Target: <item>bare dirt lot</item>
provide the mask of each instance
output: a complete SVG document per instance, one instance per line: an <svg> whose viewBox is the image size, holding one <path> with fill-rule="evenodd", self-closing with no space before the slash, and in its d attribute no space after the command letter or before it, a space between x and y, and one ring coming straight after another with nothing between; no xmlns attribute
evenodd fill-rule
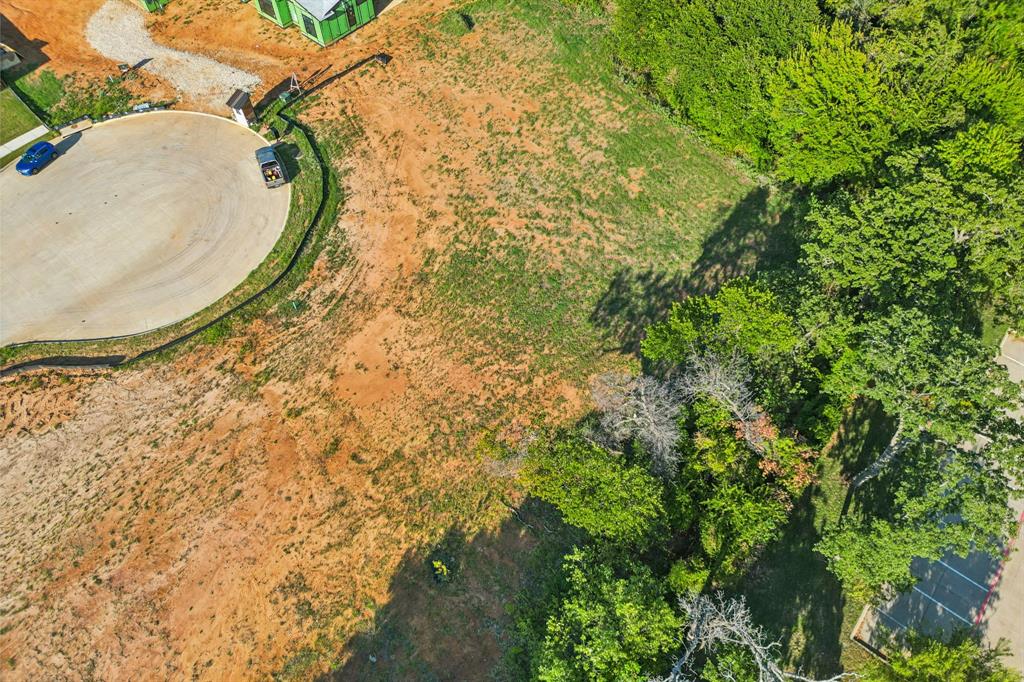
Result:
<svg viewBox="0 0 1024 682"><path fill-rule="evenodd" d="M266 85L328 64L338 69L383 49L395 58L387 68L367 64L303 104L301 114L333 161L344 196L343 210L307 280L275 308L160 364L80 376L23 376L0 384L3 433L0 469L0 658L5 677L89 679L307 679L334 668L338 679L484 679L510 638L506 603L519 585L535 537L508 510L519 501L511 479L495 475L477 446L482 435L572 419L585 412L588 375L626 361L653 309L629 309L627 291L643 291L661 303L757 264L757 253L769 252L762 227L779 219L770 194L666 119L615 77L591 26L555 2L483 2L465 8L476 24L471 32L452 20L447 0L407 1L333 48L321 51L293 32L281 32L241 3L176 0L149 28L157 41L257 73ZM4 13L44 41L54 69L103 71L111 65L84 45L83 29L100 0L73 4L4 0ZM452 585L434 584L429 560L437 551L458 557Z"/></svg>

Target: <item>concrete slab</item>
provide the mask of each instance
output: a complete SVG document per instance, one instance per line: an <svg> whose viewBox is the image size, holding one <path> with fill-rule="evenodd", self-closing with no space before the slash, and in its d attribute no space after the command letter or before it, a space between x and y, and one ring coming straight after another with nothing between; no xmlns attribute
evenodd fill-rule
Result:
<svg viewBox="0 0 1024 682"><path fill-rule="evenodd" d="M1006 367L1012 379L1020 383L1024 383L1024 338L1017 337L1007 333L1001 343L1001 356L996 360Z"/></svg>
<svg viewBox="0 0 1024 682"><path fill-rule="evenodd" d="M265 189L253 153L267 142L251 131L223 118L185 112L152 112L103 123L56 143L62 155L35 177L22 177L11 166L0 174L0 345L33 340L66 340L141 333L181 320L209 305L232 290L267 256L281 234L289 209L290 187Z"/></svg>
<svg viewBox="0 0 1024 682"><path fill-rule="evenodd" d="M1024 598L1024 559L1021 555L1021 548L1024 541L1024 524L1022 524L1012 544L1008 545L1005 563L1001 567L1001 572L994 582L979 625L985 641L993 647L1001 638L1009 641L1010 655L1005 661L1009 667L1024 672ZM1024 500L1016 500L1013 506L1019 520L1024 521Z"/></svg>

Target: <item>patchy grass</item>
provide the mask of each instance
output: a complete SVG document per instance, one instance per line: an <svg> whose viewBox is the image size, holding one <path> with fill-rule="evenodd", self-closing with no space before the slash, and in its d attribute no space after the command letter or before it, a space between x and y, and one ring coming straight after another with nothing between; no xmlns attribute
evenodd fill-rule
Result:
<svg viewBox="0 0 1024 682"><path fill-rule="evenodd" d="M18 78L11 85L42 120L52 127L57 127L86 115L97 118L127 110L137 101L120 79L108 80L87 78L74 73L59 78L51 71L43 69Z"/></svg>
<svg viewBox="0 0 1024 682"><path fill-rule="evenodd" d="M38 114L52 110L64 96L64 82L51 71L44 69L29 73L16 79L11 86Z"/></svg>
<svg viewBox="0 0 1024 682"><path fill-rule="evenodd" d="M601 19L543 0L482 0L441 16L422 42L423 55L439 64L453 88L475 88L500 79L509 62L530 78L509 85L523 90L537 106L514 114L511 126L486 121L487 144L476 145L475 166L467 169L460 158L438 157L435 169L451 179L448 200L458 219L456 237L444 252L432 253L423 276L431 288L430 308L445 315L471 342L498 355L525 378L554 371L580 379L594 370L596 360L608 350L635 350L644 326L661 316L671 301L716 282L716 265L732 269L740 260L735 253L709 253L706 246L712 235L734 224L770 232L771 194L756 187L743 169L711 150L617 76ZM437 117L454 129L461 125L457 114L428 99L423 106L438 108ZM460 37L469 31L463 17L472 18L474 47L463 47ZM473 186L474 174L497 178L488 187Z"/></svg>
<svg viewBox="0 0 1024 682"><path fill-rule="evenodd" d="M273 379L295 384L280 412L299 434L326 412L334 428L348 420L367 430L353 453L333 429L312 450L318 468L330 457L332 470L366 468L367 488L385 495L384 512L358 519L350 499L365 493L339 485L329 514L375 524L381 531L371 544L348 529L331 537L332 545L355 547L366 555L357 575L329 566L341 582L386 585L387 601L322 580L308 591L292 580L279 593L302 636L289 659L275 662L278 679L307 678L333 667L336 679L486 679L514 637L506 605L558 566L561 534L540 513L511 517L494 479L472 476L472 484L426 480L456 457L464 457L474 429L540 410L525 404L538 381L583 378L635 349L645 326L663 316L671 301L757 267L780 233L778 217L786 204L621 81L605 44L603 19L568 9L555 0L483 0L438 16L421 33L422 55L432 61L429 81L406 90L445 145L426 159L440 186L411 199L426 223L450 209L455 220L442 228L444 246L431 253L400 301L402 315L422 318L445 329L443 351L472 366L473 354L508 387L524 389L457 402L437 393L383 427L331 397L322 384L296 397L302 375L318 376L311 358L337 352L309 333L307 345L275 345L272 359L244 384L244 391L257 391ZM243 331L234 323L264 315L276 325L293 324L309 296L297 287L319 252L329 262L346 260L346 248L319 229L300 265L269 297L179 348L222 341ZM313 128L323 154L340 160L358 132L354 121L334 118ZM156 344L158 337L149 335L101 347L68 346L63 353L134 352ZM383 529L400 529L404 546L428 538L394 567ZM416 428L415 442L378 458L371 449L404 436L411 422ZM169 337L216 317L227 299L177 328L161 331ZM324 310L324 319L337 326L333 306L349 304L340 292ZM308 204L294 204L288 226L301 225ZM434 75L454 91L487 97L445 98ZM331 177L332 208L340 203L340 178ZM443 561L451 577L439 581L433 561ZM226 498L239 488L229 480L219 494ZM295 182L304 182L320 176L304 170ZM376 178L359 178L368 195ZM261 270L257 277L272 277L278 270ZM319 408L308 392L323 396ZM530 617L527 603L516 617ZM512 90L526 98L501 97ZM557 402L551 412L566 416ZM313 480L294 486L305 491Z"/></svg>
<svg viewBox="0 0 1024 682"><path fill-rule="evenodd" d="M443 144L425 161L424 183L440 176L421 208L424 222L452 211L452 223L443 225L444 247L429 251L402 312L443 326L454 353L479 354L482 367L500 367L501 381L525 387L545 377L582 381L609 361L622 362L621 350L634 351L645 326L662 317L673 300L756 268L786 232L779 225L787 203L677 124L617 77L600 20L547 0L483 0L434 17L417 42L423 58L453 92L480 94L475 101L439 96L434 81L417 93L416 106ZM348 626L340 631L305 628L310 642L278 671L282 678L331 665L337 679L482 679L502 674L515 679L516 657L512 651L496 673L493 668L516 639L505 606L520 598L519 618L529 618L534 577L556 570L565 548L543 520L528 516L529 534L513 516L500 528L473 534L462 527L479 520L481 507L467 491L447 489L442 500L410 475L407 511L395 482L408 465L397 449L372 482L389 493L390 511L409 535L437 537L447 531L433 526L443 518L462 541L408 553L390 581L388 603L369 606L331 605L326 595L302 597L328 623L343 613ZM474 406L474 422L507 420L517 398L489 396ZM526 93L526 100L493 94L511 89ZM441 444L446 434L431 431L422 438ZM469 440L458 428L450 428L451 440ZM449 571L442 581L433 561L441 561Z"/></svg>
<svg viewBox="0 0 1024 682"><path fill-rule="evenodd" d="M479 353L482 366L499 366L502 380L525 387L547 376L580 380L637 347L644 326L662 317L673 300L755 268L774 247L785 202L668 117L617 77L600 21L550 0L483 0L434 17L417 42L422 56L452 91L481 93L478 104L437 95L434 81L423 87L416 104L442 141L423 179L442 178L420 208L426 222L450 210L455 219L443 226L445 245L428 253L402 312L443 326L454 353ZM277 672L282 680L333 667L335 679L487 679L496 675L514 678L519 663L513 650L499 663L516 639L506 605L521 600L516 618L530 618L534 585L558 566L565 538L538 515L524 514L528 528L480 492L445 488L443 496L417 481L406 454L398 449L374 469L373 485L388 490L389 510L407 534L445 539L407 554L391 578L385 604L331 603L331 595L303 595L294 603L309 639ZM474 406L474 422L507 420L516 397L489 397ZM502 526L474 533L467 529L489 507L506 516ZM422 434L432 443L470 440L458 427ZM528 101L492 95L513 88L526 93ZM440 580L436 560L448 570Z"/></svg>
<svg viewBox="0 0 1024 682"><path fill-rule="evenodd" d="M17 96L14 91L9 88L4 88L0 93L0 144L6 143L31 130L40 125L40 121L35 115Z"/></svg>

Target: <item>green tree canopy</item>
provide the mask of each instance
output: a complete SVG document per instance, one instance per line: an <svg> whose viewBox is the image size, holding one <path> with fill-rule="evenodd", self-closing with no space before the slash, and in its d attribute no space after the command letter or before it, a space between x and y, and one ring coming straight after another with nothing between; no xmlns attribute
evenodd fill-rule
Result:
<svg viewBox="0 0 1024 682"><path fill-rule="evenodd" d="M566 521L600 538L623 542L635 542L644 538L654 523L663 513L661 484L642 467L629 465L621 454L612 452L577 435L562 435L540 442L531 447L520 477L532 494L558 507Z"/></svg>
<svg viewBox="0 0 1024 682"><path fill-rule="evenodd" d="M976 549L998 553L1000 541L1008 535L1013 523L1008 504L1011 488L1009 477L995 462L1003 453L996 455L986 448L976 451L958 447L938 447L933 443L916 443L902 452L899 460L867 488L868 495L864 503L872 507L846 517L836 526L828 529L815 549L826 557L830 568L841 580L849 593L860 599L875 599L892 589L905 590L916 582L910 567L914 558L938 559L948 550L964 555Z"/></svg>
<svg viewBox="0 0 1024 682"><path fill-rule="evenodd" d="M648 328L642 346L643 355L651 361L683 366L694 354L709 353L723 357L738 353L750 370L750 381L760 403L774 413L784 409L791 400L791 393L796 391L793 374L797 352L802 342L799 328L771 291L759 283L743 278L726 283L714 296L692 296L680 303L674 303L666 320Z"/></svg>
<svg viewBox="0 0 1024 682"><path fill-rule="evenodd" d="M770 99L770 140L778 155L777 172L781 177L800 183L819 185L835 179L863 176L887 152L895 136L892 107L893 93L889 92L880 69L858 46L859 37L847 22L837 21L830 26L812 31L809 46L800 48L791 56L781 61L775 74L769 79L768 92Z"/></svg>
<svg viewBox="0 0 1024 682"><path fill-rule="evenodd" d="M1019 281L1024 263L1024 178L1018 158L1021 136L1005 126L979 123L932 148L915 148L887 158L888 181L867 192L841 191L826 202L817 201L807 218L809 240L803 246L807 266L827 287L838 288L876 309L913 300L915 304L951 308L952 314L973 314L977 307L1006 296ZM1009 319L1020 319L1020 311L1008 302L1000 312Z"/></svg>
<svg viewBox="0 0 1024 682"><path fill-rule="evenodd" d="M681 622L665 600L662 586L644 565L633 565L622 575L617 575L612 568L585 551L576 550L564 558L563 569L568 590L552 616L547 620L543 642L533 662L533 678L545 682L642 681L661 671L676 645Z"/></svg>
<svg viewBox="0 0 1024 682"><path fill-rule="evenodd" d="M946 443L955 444L974 439L979 433L995 439L1000 433L1016 431L1005 413L1021 405L1022 388L1011 381L1005 368L993 361L991 349L955 326L939 321L915 309L896 308L887 316L869 322L862 327L862 340L856 349L837 364L833 381L844 375L849 384L845 390L878 400L889 415L899 421L904 436L909 437L925 432Z"/></svg>
<svg viewBox="0 0 1024 682"><path fill-rule="evenodd" d="M713 296L704 295L690 297L681 303L674 303L666 321L649 327L642 345L642 351L648 359L681 364L696 350L706 348L727 353L738 349L751 361L770 360L790 353L799 342L798 331L793 320L783 309L772 292L759 284L746 279L736 279L726 284Z"/></svg>
<svg viewBox="0 0 1024 682"><path fill-rule="evenodd" d="M874 662L868 667L864 679L868 682L1018 682L1023 678L1020 673L1007 668L1001 660L1008 653L1002 641L997 647L989 648L979 643L970 631L962 630L954 633L947 641L931 638L914 632L901 642L902 650L890 652L889 664Z"/></svg>
<svg viewBox="0 0 1024 682"><path fill-rule="evenodd" d="M811 481L809 459L788 439L776 437L764 453L754 453L738 432L731 414L712 399L699 399L691 409L686 428L691 437L682 444L683 455L676 485L686 494L680 498L700 511L688 520L696 522L702 548L718 578L736 574L759 549L777 536L788 515L792 494L796 494Z"/></svg>
<svg viewBox="0 0 1024 682"><path fill-rule="evenodd" d="M767 125L764 92L766 75L773 70L776 60L806 40L820 19L816 3L810 0L687 0L680 2L664 2L660 0L622 0L617 3L613 32L618 56L626 67L643 76L656 95L731 150L755 159L763 158Z"/></svg>

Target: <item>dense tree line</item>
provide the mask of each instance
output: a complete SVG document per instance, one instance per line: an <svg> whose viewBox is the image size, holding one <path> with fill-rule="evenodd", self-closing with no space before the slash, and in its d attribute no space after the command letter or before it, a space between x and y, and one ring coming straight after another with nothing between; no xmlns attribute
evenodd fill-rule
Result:
<svg viewBox="0 0 1024 682"><path fill-rule="evenodd" d="M529 445L520 477L531 494L557 507L565 522L583 531L583 543L564 558L557 585L523 626L522 665L539 680L759 680L788 678L741 602L710 594L734 588L763 548L777 537L804 489L814 482L817 460L844 413L857 401L872 401L894 425L891 441L850 481L853 500L869 500L825 531L817 549L851 596L875 600L912 585L911 560L979 549L995 552L1014 525L1007 503L1024 472L1024 430L1007 414L1022 405L1022 393L980 338L983 323L1024 327L1024 3L975 0L706 0L618 0L606 8L618 60L638 84L719 145L770 172L806 209L800 212L798 261L679 302L647 334L641 348L648 370L643 376L605 375L592 385L597 413L578 428L548 434ZM909 634L892 665L865 673L876 680L1013 680L993 652L960 635L945 643Z"/></svg>

